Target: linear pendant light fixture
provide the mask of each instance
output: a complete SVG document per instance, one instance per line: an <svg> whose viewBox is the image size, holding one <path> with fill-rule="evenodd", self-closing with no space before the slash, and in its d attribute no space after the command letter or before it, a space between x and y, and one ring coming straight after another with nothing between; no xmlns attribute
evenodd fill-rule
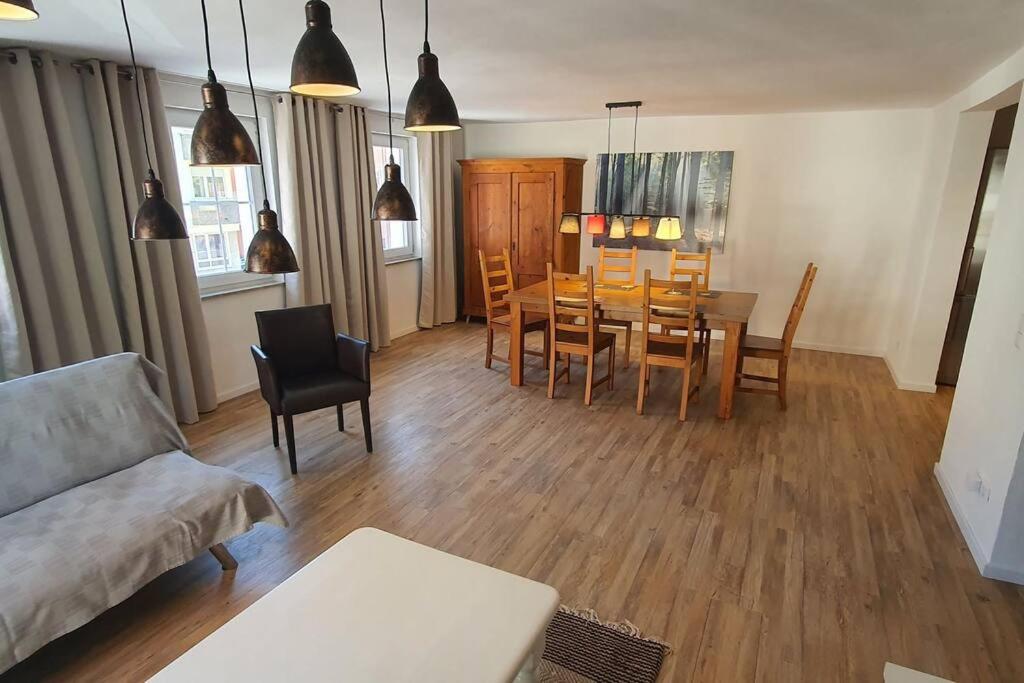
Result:
<svg viewBox="0 0 1024 683"><path fill-rule="evenodd" d="M608 237L612 239L626 239L626 219L632 219L632 237L650 237L652 221L656 221L658 228L655 232L654 238L669 241L681 239L681 222L679 216L629 213L607 212L603 213L573 212L563 213L558 231L563 234L579 234L582 217L587 216L587 234L596 236L604 234L606 227L610 224ZM632 175L635 185L636 173L636 145L639 107L643 105L641 101L629 101L627 102L610 102L605 105L609 111L608 128L608 149L606 157L610 168L611 160L611 115L613 109L626 108L634 108L633 170ZM635 211L635 186L630 202L631 211Z"/></svg>
<svg viewBox="0 0 1024 683"><path fill-rule="evenodd" d="M217 80L213 70L210 48L209 27L205 0L200 0L201 4L208 71L208 80L202 87L203 109L194 127L191 144L191 166L212 167L241 166L257 166L260 161L250 136L241 123L229 108L226 89Z"/></svg>
<svg viewBox="0 0 1024 683"><path fill-rule="evenodd" d="M444 132L457 130L462 127L455 102L450 92L439 76L438 58L431 52L428 39L429 19L429 0L424 0L425 16L423 51L418 57L418 79L414 85L407 101L405 117L405 130L416 132Z"/></svg>
<svg viewBox="0 0 1024 683"><path fill-rule="evenodd" d="M305 12L307 29L295 49L291 70L291 91L297 94L318 97L342 97L354 95L361 91L353 63L345 47L333 30L330 6L322 0L311 0L305 4Z"/></svg>
<svg viewBox="0 0 1024 683"><path fill-rule="evenodd" d="M32 0L0 0L0 20L27 21L38 19L39 13L34 7Z"/></svg>
<svg viewBox="0 0 1024 683"><path fill-rule="evenodd" d="M372 220L385 221L417 221L415 205L408 191L402 183L400 166L395 163L393 154L389 154L389 163L385 165L385 179L378 191L373 205ZM387 56L386 33L386 25L384 11L384 1L380 0L380 11L382 26L382 41L388 104L388 121L389 151L393 149L391 91Z"/></svg>
<svg viewBox="0 0 1024 683"><path fill-rule="evenodd" d="M293 273L299 270L295 255L290 245L278 228L278 215L270 208L268 188L263 160L262 139L257 130L257 142L259 150L260 173L264 195L263 208L258 213L258 228L249 245L244 268L245 272L267 274ZM243 1L239 0L239 7L243 36L247 75L255 113L257 102L252 79L248 40Z"/></svg>
<svg viewBox="0 0 1024 683"><path fill-rule="evenodd" d="M140 76L136 61L127 13L125 5L125 0L121 0L122 15L127 36L132 64L133 77L139 110L141 129L148 168L147 177L143 185L145 198L138 210L133 225L133 239L141 240L188 239L185 226L176 209L165 197L162 183L157 178L153 169L139 82Z"/></svg>

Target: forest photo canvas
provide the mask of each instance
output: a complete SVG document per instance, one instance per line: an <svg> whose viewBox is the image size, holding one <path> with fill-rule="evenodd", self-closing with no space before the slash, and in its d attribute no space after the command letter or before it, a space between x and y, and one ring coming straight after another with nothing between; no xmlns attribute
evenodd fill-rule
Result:
<svg viewBox="0 0 1024 683"><path fill-rule="evenodd" d="M682 224L682 240L667 241L655 239L657 220L652 221L651 235L635 238L632 233L632 221L626 218L626 239L611 239L606 233L594 236L593 245L614 248L629 248L635 245L641 249L660 250L702 251L710 246L715 253L724 253L726 226L734 152L729 151L598 154L595 213L664 216L679 216Z"/></svg>

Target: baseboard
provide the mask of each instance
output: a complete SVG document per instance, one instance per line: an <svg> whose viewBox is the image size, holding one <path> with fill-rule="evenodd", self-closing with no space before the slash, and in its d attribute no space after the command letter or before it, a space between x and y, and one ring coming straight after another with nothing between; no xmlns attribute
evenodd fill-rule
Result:
<svg viewBox="0 0 1024 683"><path fill-rule="evenodd" d="M881 350L869 347L862 347L832 344L827 344L798 340L794 340L793 346L797 348L835 353L839 353L863 356L876 357L880 357L884 354Z"/></svg>
<svg viewBox="0 0 1024 683"><path fill-rule="evenodd" d="M998 566L990 562L982 572L983 576L990 579L1003 581L1024 586L1024 571L1016 569Z"/></svg>
<svg viewBox="0 0 1024 683"><path fill-rule="evenodd" d="M948 505L956 520L965 541L980 572L984 576L988 576L987 571L990 564L989 559L982 547L957 498L954 493L954 487L945 474L940 461L935 464L933 471Z"/></svg>
<svg viewBox="0 0 1024 683"><path fill-rule="evenodd" d="M881 354L884 360L890 375L898 389L910 391L914 391L926 393L936 393L938 387L934 382L930 383L920 383L903 381L899 376L887 355Z"/></svg>
<svg viewBox="0 0 1024 683"><path fill-rule="evenodd" d="M218 393L217 398L217 402L220 403L237 397L255 390L259 388L258 380L256 380L223 392Z"/></svg>

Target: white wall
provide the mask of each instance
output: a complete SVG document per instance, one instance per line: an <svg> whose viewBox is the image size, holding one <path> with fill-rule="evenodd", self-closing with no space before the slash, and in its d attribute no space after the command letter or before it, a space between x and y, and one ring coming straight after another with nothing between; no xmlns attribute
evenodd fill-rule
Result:
<svg viewBox="0 0 1024 683"><path fill-rule="evenodd" d="M421 280L421 260L415 259L389 264L386 269L388 292L388 307L391 335L394 339L416 331L417 327Z"/></svg>
<svg viewBox="0 0 1024 683"><path fill-rule="evenodd" d="M749 331L779 336L807 262L813 260L821 267L796 342L803 346L881 356L886 347L889 322L900 297L892 281L901 270L919 192L931 112L922 110L741 116L641 118L637 151L735 150L725 253L713 257L712 286L760 293ZM607 120L569 122L468 125L466 131L466 157L573 156L585 158L583 206L593 207L595 154L606 151ZM667 252L642 251L641 268L650 267L656 277L667 275ZM613 151L631 147L632 121L613 121ZM584 237L581 264L596 264L597 252Z"/></svg>

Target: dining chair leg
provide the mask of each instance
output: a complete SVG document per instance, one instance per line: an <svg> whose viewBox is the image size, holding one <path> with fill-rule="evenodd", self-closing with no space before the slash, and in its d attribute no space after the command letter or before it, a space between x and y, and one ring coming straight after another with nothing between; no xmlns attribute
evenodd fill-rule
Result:
<svg viewBox="0 0 1024 683"><path fill-rule="evenodd" d="M290 468L292 475L297 474L297 465L295 441L294 432L293 419L292 415L284 414L284 420L285 432Z"/></svg>
<svg viewBox="0 0 1024 683"><path fill-rule="evenodd" d="M632 324L628 323L625 329L625 340L624 349L623 368L628 368L630 361L630 351L632 331Z"/></svg>
<svg viewBox="0 0 1024 683"><path fill-rule="evenodd" d="M594 355L589 355L586 359L586 370L587 368L585 391L584 401L585 405L590 406L592 403L593 388L594 372Z"/></svg>
<svg viewBox="0 0 1024 683"><path fill-rule="evenodd" d="M558 353L552 350L548 371L549 373L547 397L552 400L554 397L555 386L558 369Z"/></svg>
<svg viewBox="0 0 1024 683"><path fill-rule="evenodd" d="M788 358L781 358L778 363L778 396L780 404L782 410L786 410L787 406L787 399L786 395L787 387L788 365Z"/></svg>
<svg viewBox="0 0 1024 683"><path fill-rule="evenodd" d="M271 411L270 415L271 419L272 435L272 441L275 448L279 448L279 431L278 427L277 416Z"/></svg>
<svg viewBox="0 0 1024 683"><path fill-rule="evenodd" d="M642 356L640 361L638 395L637 398L636 410L637 414L643 415L645 398L647 393L647 382L648 378L647 373L647 367L646 358Z"/></svg>
<svg viewBox="0 0 1024 683"><path fill-rule="evenodd" d="M369 405L368 398L364 398L360 400L360 405L364 434L364 440L367 453L373 453L373 447Z"/></svg>
<svg viewBox="0 0 1024 683"><path fill-rule="evenodd" d="M684 368L683 370L681 399L679 417L679 421L685 421L686 417L689 394L691 374L690 368Z"/></svg>
<svg viewBox="0 0 1024 683"><path fill-rule="evenodd" d="M543 335L543 348L544 368L547 369L550 367L551 358L550 349L550 336L545 328Z"/></svg>
<svg viewBox="0 0 1024 683"><path fill-rule="evenodd" d="M485 368L490 369L492 365L492 360L494 340L494 330L488 323L487 330L486 349Z"/></svg>
<svg viewBox="0 0 1024 683"><path fill-rule="evenodd" d="M343 432L345 429L344 424L344 420L343 405L341 404L336 405L338 427L338 431Z"/></svg>
<svg viewBox="0 0 1024 683"><path fill-rule="evenodd" d="M711 330L708 326L705 330L705 339L703 349L703 361L701 371L703 376L707 372L709 363L710 353Z"/></svg>
<svg viewBox="0 0 1024 683"><path fill-rule="evenodd" d="M566 355L566 378L565 383L570 385L571 373L571 362L572 354L567 352Z"/></svg>
<svg viewBox="0 0 1024 683"><path fill-rule="evenodd" d="M609 347L608 388L611 392L614 388L615 346L613 345Z"/></svg>

